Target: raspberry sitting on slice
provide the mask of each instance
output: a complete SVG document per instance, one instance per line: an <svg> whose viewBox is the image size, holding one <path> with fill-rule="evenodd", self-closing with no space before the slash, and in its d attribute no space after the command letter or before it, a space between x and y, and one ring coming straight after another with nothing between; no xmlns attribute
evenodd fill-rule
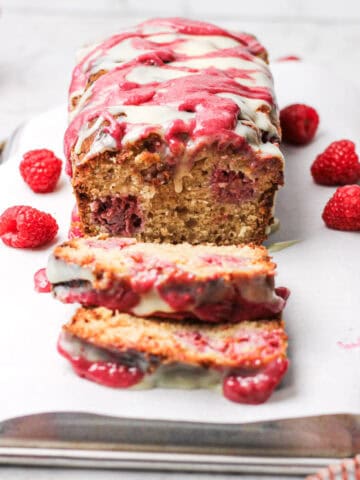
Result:
<svg viewBox="0 0 360 480"><path fill-rule="evenodd" d="M360 185L346 185L348 186L339 187L326 205L323 212L322 217L325 223L329 228L346 231L360 231Z"/></svg>
<svg viewBox="0 0 360 480"><path fill-rule="evenodd" d="M340 140L331 143L324 152L318 155L311 167L311 173L316 183L323 185L343 185L356 183L360 178L360 165L358 156L355 151L355 146L353 142L349 140Z"/></svg>
<svg viewBox="0 0 360 480"><path fill-rule="evenodd" d="M49 214L38 210L29 206L14 206L5 210L0 217L0 238L6 245L17 248L32 248L41 246L53 240L58 230L58 226L56 220Z"/></svg>
<svg viewBox="0 0 360 480"><path fill-rule="evenodd" d="M246 404L257 404L264 403L270 396L286 372L288 367L288 360L285 358L278 358L260 371L250 372L244 372L231 374L224 379L223 386L223 392L225 397L234 402Z"/></svg>
<svg viewBox="0 0 360 480"><path fill-rule="evenodd" d="M61 173L62 161L54 155L52 151L45 149L38 150L32 150L23 155L23 159L20 164L20 172L24 180L35 193L48 193L54 191L55 188Z"/></svg>
<svg viewBox="0 0 360 480"><path fill-rule="evenodd" d="M299 145L304 145L310 142L315 137L319 122L319 116L315 109L305 104L291 104L280 111L280 121L282 132L283 141L290 144Z"/></svg>

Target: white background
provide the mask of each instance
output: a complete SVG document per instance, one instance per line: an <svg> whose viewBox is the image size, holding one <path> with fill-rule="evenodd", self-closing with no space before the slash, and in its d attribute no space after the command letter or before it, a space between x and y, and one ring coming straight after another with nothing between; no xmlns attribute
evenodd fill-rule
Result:
<svg viewBox="0 0 360 480"><path fill-rule="evenodd" d="M257 35L269 50L272 60L283 55L294 54L316 63L324 65L341 75L346 79L360 85L360 2L356 0L256 0L224 0L218 1L204 0L5 0L0 1L1 8L0 29L0 140L5 139L18 124L35 114L64 101L74 59L74 51L78 46L114 32L119 28L152 16L180 15L217 22L229 27L248 31ZM31 469L1 469L0 478L82 478L87 479L144 478L145 474L84 472L80 473L44 470L40 473ZM145 478L176 478L169 474L151 474ZM195 478L208 478L196 474Z"/></svg>

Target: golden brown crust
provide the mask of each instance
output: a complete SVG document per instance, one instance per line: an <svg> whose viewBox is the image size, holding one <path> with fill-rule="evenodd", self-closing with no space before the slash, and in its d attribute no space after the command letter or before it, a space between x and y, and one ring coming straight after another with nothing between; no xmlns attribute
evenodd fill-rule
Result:
<svg viewBox="0 0 360 480"><path fill-rule="evenodd" d="M195 365L217 368L231 368L235 367L250 368L256 368L267 364L277 358L286 357L287 339L282 320L271 320L244 322L233 324L212 325L208 324L203 325L187 322L175 323L155 318L141 318L122 313L114 312L102 307L92 309L80 308L69 323L63 327L65 331L100 348L122 351L132 350L142 353L146 356L156 355L165 363L180 362Z"/></svg>

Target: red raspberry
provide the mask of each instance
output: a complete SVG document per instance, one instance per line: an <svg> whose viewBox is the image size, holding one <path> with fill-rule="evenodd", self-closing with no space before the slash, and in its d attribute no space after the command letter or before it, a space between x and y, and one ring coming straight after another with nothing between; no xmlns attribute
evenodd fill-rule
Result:
<svg viewBox="0 0 360 480"><path fill-rule="evenodd" d="M360 178L360 166L359 159L355 151L355 146L353 142L349 140L340 140L332 143L327 147L325 151L317 156L311 167L311 172L315 182L322 185L343 185L356 183Z"/></svg>
<svg viewBox="0 0 360 480"><path fill-rule="evenodd" d="M248 404L257 404L264 403L270 396L286 372L288 367L288 360L285 358L278 358L260 371L250 372L246 374L242 373L238 374L231 374L224 379L223 386L223 392L225 397L234 402Z"/></svg>
<svg viewBox="0 0 360 480"><path fill-rule="evenodd" d="M33 150L24 154L23 159L20 164L20 172L24 180L35 193L48 193L54 190L61 173L62 161L54 155L52 151L45 149Z"/></svg>
<svg viewBox="0 0 360 480"><path fill-rule="evenodd" d="M326 205L323 212L322 217L325 223L329 228L346 231L360 231L360 185L346 185L348 186L339 187Z"/></svg>
<svg viewBox="0 0 360 480"><path fill-rule="evenodd" d="M291 104L280 111L280 120L282 131L282 135L284 142L297 145L304 145L310 142L314 137L318 127L319 121L319 117L315 109L309 106L302 104Z"/></svg>
<svg viewBox="0 0 360 480"><path fill-rule="evenodd" d="M58 226L56 221L51 215L28 206L14 206L5 210L0 217L0 237L6 245L17 248L32 248L41 246L53 240L58 230Z"/></svg>

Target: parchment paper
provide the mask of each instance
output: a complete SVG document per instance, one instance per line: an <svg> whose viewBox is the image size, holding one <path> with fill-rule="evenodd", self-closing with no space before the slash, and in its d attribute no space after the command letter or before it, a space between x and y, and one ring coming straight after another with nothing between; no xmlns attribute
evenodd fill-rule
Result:
<svg viewBox="0 0 360 480"><path fill-rule="evenodd" d="M60 326L69 319L74 307L64 305L45 294L37 294L33 288L33 273L46 264L51 246L34 252L7 248L0 241L0 291L1 309L0 362L0 420L27 414L54 411L78 411L118 416L191 421L237 423L335 413L360 413L360 295L360 234L333 231L326 228L321 219L321 211L335 188L316 186L312 181L309 168L316 154L323 150L331 141L345 137L357 141L360 130L359 93L350 85L345 84L325 70L303 63L292 62L273 65L280 108L292 102L305 102L317 108L321 118L320 128L315 141L308 147L284 147L287 162L286 185L278 195L277 214L281 223L281 229L270 237L268 243L297 239L299 243L274 254L278 267L277 284L289 287L293 291L284 314L290 341L291 368L282 386L265 405L247 406L234 404L226 400L217 392L202 390L187 391L158 389L145 391L112 390L78 378L64 359L57 354L55 346ZM13 149L13 156L0 167L0 211L14 204L30 205L54 214L60 226L57 242L66 238L73 200L68 180L64 174L55 194L35 195L23 182L17 168L22 153L33 148L50 148L62 157L62 138L66 123L66 108L60 107L35 118L27 124Z"/></svg>

